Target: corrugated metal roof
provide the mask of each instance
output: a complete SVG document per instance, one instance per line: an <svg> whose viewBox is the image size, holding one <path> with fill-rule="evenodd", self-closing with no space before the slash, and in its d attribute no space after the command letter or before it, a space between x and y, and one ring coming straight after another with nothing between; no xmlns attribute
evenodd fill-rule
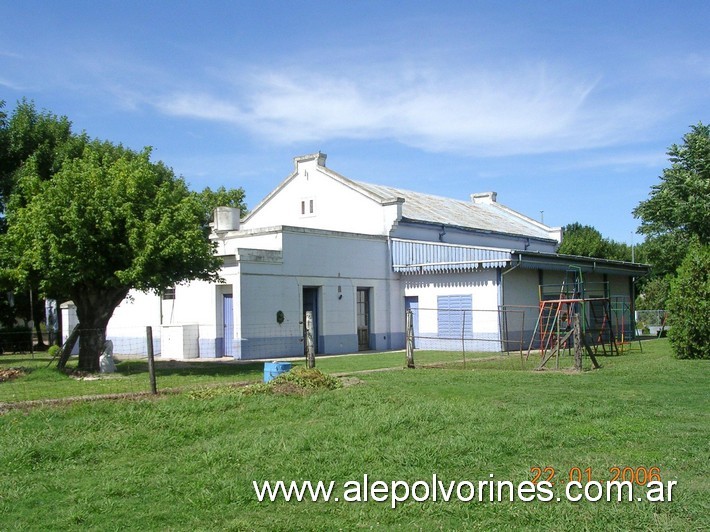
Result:
<svg viewBox="0 0 710 532"><path fill-rule="evenodd" d="M411 220L456 226L465 228L527 236L536 238L551 239L551 235L543 225L495 202L489 204L458 200L380 185L376 185L355 181L356 185L380 197L384 200L400 197L405 200L401 210L404 218Z"/></svg>
<svg viewBox="0 0 710 532"><path fill-rule="evenodd" d="M482 268L494 268L505 267L511 260L510 251L507 250L416 241L393 239L391 243L392 264L394 272L407 273L444 273L473 271Z"/></svg>
<svg viewBox="0 0 710 532"><path fill-rule="evenodd" d="M522 268L531 269L557 270L563 271L571 267L577 268L586 273L594 272L604 274L617 274L633 276L641 276L648 273L650 266L646 264L577 256L525 251L512 251L513 258Z"/></svg>

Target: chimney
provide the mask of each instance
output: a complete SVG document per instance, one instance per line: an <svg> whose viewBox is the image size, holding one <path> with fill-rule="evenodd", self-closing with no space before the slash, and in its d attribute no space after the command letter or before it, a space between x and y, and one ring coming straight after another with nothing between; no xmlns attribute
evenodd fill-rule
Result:
<svg viewBox="0 0 710 532"><path fill-rule="evenodd" d="M215 231L238 231L240 227L240 209L236 208L222 206L216 208L214 211L214 220L213 227Z"/></svg>
<svg viewBox="0 0 710 532"><path fill-rule="evenodd" d="M484 192L482 193L477 193L471 194L471 199L474 204L489 204L496 203L497 199L497 192Z"/></svg>

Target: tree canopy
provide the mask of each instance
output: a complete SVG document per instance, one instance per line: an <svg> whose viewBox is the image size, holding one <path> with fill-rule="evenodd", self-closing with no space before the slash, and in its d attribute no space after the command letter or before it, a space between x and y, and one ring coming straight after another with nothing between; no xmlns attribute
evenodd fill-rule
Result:
<svg viewBox="0 0 710 532"><path fill-rule="evenodd" d="M683 145L673 144L668 151L670 166L664 170L659 183L653 186L648 199L640 203L634 211L634 216L641 219L640 232L647 235L645 249L654 267L654 285L650 281L647 286L651 289L648 299L668 304L671 342L676 356L683 358L705 358L709 356L710 338L710 280L708 276L710 269L710 127L699 122L683 138Z"/></svg>
<svg viewBox="0 0 710 532"><path fill-rule="evenodd" d="M193 198L183 180L175 177L172 171L162 164L151 162L149 148L138 153L106 142L90 141L81 156L68 162L51 180L33 183L35 190L26 206L9 212L8 242L21 253L14 263L19 276L41 275L40 288L47 293L69 296L78 284L109 290L116 287L159 291L187 278L201 278L212 280L219 263L199 230L202 213L200 206Z"/></svg>
<svg viewBox="0 0 710 532"><path fill-rule="evenodd" d="M0 121L0 169L2 181L2 199L7 229L1 240L3 277L18 286L38 286L42 293L60 300L70 299L76 304L80 333L79 369L95 371L104 342L106 326L115 308L132 289L158 292L179 283L195 279L216 281L221 262L204 233L207 198L226 199L243 208L243 190L191 193L183 179L162 163L151 161L151 149L136 152L122 146L72 133L69 119L35 111L33 104L22 101L9 119L4 114Z"/></svg>
<svg viewBox="0 0 710 532"><path fill-rule="evenodd" d="M564 227L563 234L563 239L557 253L563 254L617 260L622 260L629 261L632 259L630 247L626 244L604 238L600 232L592 226L584 225L577 223L572 223Z"/></svg>
<svg viewBox="0 0 710 532"><path fill-rule="evenodd" d="M72 134L70 121L65 117L59 117L46 111L38 112L33 103L22 99L9 118L2 110L4 102L0 106L0 212L5 212L10 197L15 193L20 176L23 172L30 171L36 179L47 180L60 168L63 160L79 154L86 139L84 135Z"/></svg>
<svg viewBox="0 0 710 532"><path fill-rule="evenodd" d="M22 174L34 173L36 180L47 180L60 168L63 160L78 154L87 139L86 135L76 135L71 132L71 125L67 117L58 117L46 111L37 111L33 103L22 99L9 117L4 110L5 102L0 100L0 235L7 231L7 219L5 215L11 202L22 206L27 200L26 190L19 186ZM15 292L14 297L0 303L4 322L8 326L13 325L17 317L28 321L31 315L34 320L39 348L44 346L40 324L41 319L44 314L44 300L37 295L37 285L18 286L3 268L0 272L0 291L10 293ZM32 301L32 305L19 305L26 298ZM31 307L32 311L28 313L23 310Z"/></svg>
<svg viewBox="0 0 710 532"><path fill-rule="evenodd" d="M687 241L689 236L703 244L710 244L710 126L701 123L691 127L691 131L683 136L683 145L673 144L668 151L671 166L663 171L660 183L652 186L649 199L641 202L634 211L634 216L641 219L640 233L655 237L670 234L679 234Z"/></svg>

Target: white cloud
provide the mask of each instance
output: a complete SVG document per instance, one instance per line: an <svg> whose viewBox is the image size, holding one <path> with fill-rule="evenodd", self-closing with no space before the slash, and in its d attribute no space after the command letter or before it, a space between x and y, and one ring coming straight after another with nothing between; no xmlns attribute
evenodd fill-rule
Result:
<svg viewBox="0 0 710 532"><path fill-rule="evenodd" d="M23 59L23 56L15 52L10 51L6 50L0 50L0 56L3 57L7 57L13 59Z"/></svg>
<svg viewBox="0 0 710 532"><path fill-rule="evenodd" d="M3 78L0 78L0 86L15 91L19 91L17 92L24 90L24 88L18 84Z"/></svg>
<svg viewBox="0 0 710 532"><path fill-rule="evenodd" d="M464 71L430 67L414 71L410 68L353 68L350 73L329 74L315 73L306 68L286 71L261 71L239 76L217 89L176 91L158 100L155 105L163 112L171 115L230 123L275 142L284 143L342 138L359 139L390 139L426 150L481 155L502 155L588 148L613 144L633 131L639 131L650 123L646 103L638 100L604 101L596 94L599 79L578 79L566 73L551 73L549 67L541 66L493 71L474 70Z"/></svg>

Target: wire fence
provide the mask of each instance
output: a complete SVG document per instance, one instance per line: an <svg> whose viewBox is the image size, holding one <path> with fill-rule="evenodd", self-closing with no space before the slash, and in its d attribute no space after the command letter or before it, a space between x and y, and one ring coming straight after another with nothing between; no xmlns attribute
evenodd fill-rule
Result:
<svg viewBox="0 0 710 532"><path fill-rule="evenodd" d="M79 369L80 338L71 350L64 369L56 370L61 356L59 347L39 347L36 336L27 337L27 332L0 332L0 338L5 348L0 356L0 411L6 406L33 402L114 396L118 397L150 395L153 388L150 369L149 346L154 348L154 381L158 391L165 392L231 384L236 385L259 381L263 376L263 363L235 361L233 357L211 358L198 358L199 352L190 347L195 344L199 347L199 337L182 336L179 341L169 336L175 332L150 329L153 337L149 343L147 327L109 329L100 358L99 366L109 372L87 372ZM89 331L87 335L100 331Z"/></svg>
<svg viewBox="0 0 710 532"><path fill-rule="evenodd" d="M468 362L477 361L470 367L519 370L524 369L590 369L599 365L594 357L611 352L601 347L601 333L581 324L578 343L581 349L576 351L571 318L568 326L553 334L541 335L540 323L542 314L540 306L511 305L501 307L497 310L480 310L447 308L411 309L411 318L407 318L407 366L416 366L417 352L447 351L459 353L458 362L443 365L450 367L466 366ZM625 319L621 311L616 313L606 317L605 330L614 330L614 336L623 337L630 324L629 315ZM619 322L619 328L612 328L610 321ZM581 359L575 362L575 353ZM626 339L631 338L627 330ZM607 343L612 340L604 338Z"/></svg>
<svg viewBox="0 0 710 532"><path fill-rule="evenodd" d="M154 354L154 377L158 391L206 386L255 382L263 378L264 360L305 357L304 325L301 321L286 321L272 326L243 323L238 334L226 330L220 338L213 329L197 325L172 325L152 328L150 342L147 327L108 328L105 339L103 363L109 354L116 371L96 374L80 371L79 364L80 339L72 348L63 375L57 372L58 347L42 346L34 331L22 327L0 331L0 405L17 402L117 394L146 394L152 391L149 354L151 346ZM524 357L533 361L510 369L531 368L538 353L531 355L530 346L539 349L539 335L536 330L540 310L538 306L511 306L490 310L439 308L413 308L411 323L411 343L413 352L447 352L459 360L485 359L503 355L518 361ZM321 334L315 322L313 336L315 353L356 352L361 348L359 334L331 337ZM635 318L637 334L655 334L666 326L666 311L636 311ZM376 339L384 336L371 331L370 350L403 349L407 332L401 333L401 338L381 347ZM561 355L572 357L572 342L568 339L559 349ZM631 324L630 317L623 317L624 327L616 326L616 332ZM60 339L66 340L68 331Z"/></svg>
<svg viewBox="0 0 710 532"><path fill-rule="evenodd" d="M636 310L635 315L636 328L638 336L660 336L667 328L668 312L664 310Z"/></svg>
<svg viewBox="0 0 710 532"><path fill-rule="evenodd" d="M526 345L524 341L532 335L535 311L533 307L512 306L491 310L482 310L439 308L418 308L412 311L412 320L414 349L441 351L460 351L464 353L480 353L521 351Z"/></svg>

